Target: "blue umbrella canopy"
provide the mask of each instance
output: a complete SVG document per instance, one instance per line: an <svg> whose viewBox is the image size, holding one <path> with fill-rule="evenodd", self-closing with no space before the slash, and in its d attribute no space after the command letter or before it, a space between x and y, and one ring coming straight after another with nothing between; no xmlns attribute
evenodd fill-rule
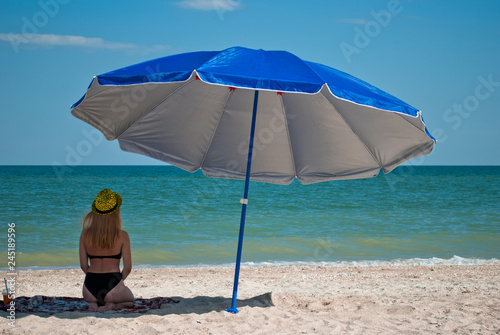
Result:
<svg viewBox="0 0 500 335"><path fill-rule="evenodd" d="M296 178L304 184L333 180L374 177L382 170L386 174L407 160L431 153L435 141L429 133L419 110L391 95L351 75L327 66L303 60L286 51L268 51L234 47L221 51L193 52L159 58L113 71L94 77L86 93L70 110L73 115L100 130L108 140L118 139L121 149L155 158L191 172L201 169L207 177L246 179L242 210L232 311L236 312L236 294L248 192L249 180L287 185Z"/></svg>
<svg viewBox="0 0 500 335"><path fill-rule="evenodd" d="M318 93L325 84L334 96L361 104L391 111L400 112L417 117L418 110L389 94L357 78L333 68L316 63L305 61L286 51L273 51L255 50L238 47L234 47L221 51L195 52L169 56L141 63L106 73L96 77L100 85L126 85L150 83L167 83L187 81L195 70L200 80L207 83L244 88L276 91L281 92Z"/></svg>
<svg viewBox="0 0 500 335"><path fill-rule="evenodd" d="M287 184L296 177L304 184L337 179L374 177L382 169L386 173L409 159L427 154L433 149L434 141L426 129L419 110L367 83L350 75L326 66L303 60L285 51L266 51L236 47L217 52L194 52L160 58L106 73L94 78L85 96L72 107L72 114L102 131L108 140L118 139L123 150L143 154L166 162L191 172L202 169L206 176L245 179L246 155L253 104L253 90L260 90L257 122L257 138L251 180Z"/></svg>

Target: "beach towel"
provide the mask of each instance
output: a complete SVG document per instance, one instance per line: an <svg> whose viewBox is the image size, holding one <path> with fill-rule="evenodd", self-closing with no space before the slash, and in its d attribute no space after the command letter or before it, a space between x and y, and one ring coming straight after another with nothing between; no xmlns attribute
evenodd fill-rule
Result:
<svg viewBox="0 0 500 335"><path fill-rule="evenodd" d="M82 298L70 297L52 297L37 295L38 296L28 297L24 296L18 297L14 300L16 313L43 313L52 314L75 311L80 312L89 312L88 309L89 304ZM111 312L124 313L144 313L153 310L160 309L163 304L176 303L180 301L165 297L154 297L156 298L144 299L135 299L133 307L114 310ZM10 303L6 305L1 305L0 310L5 311L10 307Z"/></svg>

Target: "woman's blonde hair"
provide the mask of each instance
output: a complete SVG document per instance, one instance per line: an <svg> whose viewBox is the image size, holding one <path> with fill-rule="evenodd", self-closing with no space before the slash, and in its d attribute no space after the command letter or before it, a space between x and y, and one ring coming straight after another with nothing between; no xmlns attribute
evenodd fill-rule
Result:
<svg viewBox="0 0 500 335"><path fill-rule="evenodd" d="M116 240L118 237L122 228L122 222L119 209L115 212L108 215L101 215L97 214L92 211L88 213L82 221L84 237L89 240L91 246L98 249L112 249Z"/></svg>

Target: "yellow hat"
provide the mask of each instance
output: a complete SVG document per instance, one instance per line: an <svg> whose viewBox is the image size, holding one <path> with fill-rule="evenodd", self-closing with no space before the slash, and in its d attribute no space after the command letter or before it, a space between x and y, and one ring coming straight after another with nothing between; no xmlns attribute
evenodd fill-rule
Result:
<svg viewBox="0 0 500 335"><path fill-rule="evenodd" d="M117 193L112 192L110 189L103 189L102 192L101 190L92 204L92 211L97 214L102 215L106 215L111 214L118 210L122 203L122 197Z"/></svg>

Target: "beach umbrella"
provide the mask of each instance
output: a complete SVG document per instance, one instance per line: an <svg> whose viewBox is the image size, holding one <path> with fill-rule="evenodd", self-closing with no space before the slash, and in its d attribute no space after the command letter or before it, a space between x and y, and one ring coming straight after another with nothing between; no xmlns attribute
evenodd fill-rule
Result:
<svg viewBox="0 0 500 335"><path fill-rule="evenodd" d="M236 302L244 228L250 180L287 185L296 178L304 184L333 180L375 177L381 169L385 174L409 159L430 153L435 141L427 130L419 110L383 91L355 77L330 67L301 59L286 51L268 51L234 47L220 51L192 52L164 57L123 68L94 77L84 96L72 106L70 113L101 131L108 140L118 139L121 150L142 154L165 162L190 172L201 169L207 177L245 179L235 272L232 305L227 311L237 313Z"/></svg>

